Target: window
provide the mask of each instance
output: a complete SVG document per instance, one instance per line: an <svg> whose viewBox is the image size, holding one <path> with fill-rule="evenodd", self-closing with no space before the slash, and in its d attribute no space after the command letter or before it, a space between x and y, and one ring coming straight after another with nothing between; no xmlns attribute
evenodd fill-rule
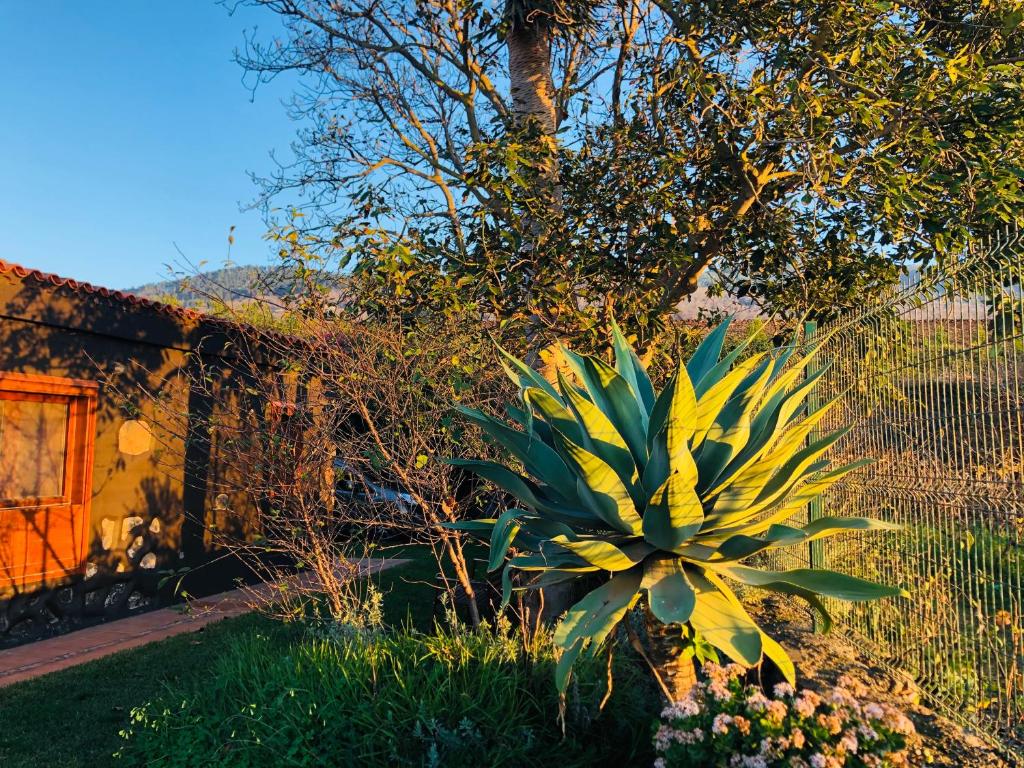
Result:
<svg viewBox="0 0 1024 768"><path fill-rule="evenodd" d="M0 373L0 594L27 590L32 587L58 582L82 568L86 552L95 422L97 384L90 382L44 376Z"/></svg>

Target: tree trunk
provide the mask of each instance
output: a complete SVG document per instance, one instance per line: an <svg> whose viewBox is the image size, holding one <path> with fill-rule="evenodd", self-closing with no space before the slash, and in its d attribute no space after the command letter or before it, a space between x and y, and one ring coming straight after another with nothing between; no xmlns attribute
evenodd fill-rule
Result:
<svg viewBox="0 0 1024 768"><path fill-rule="evenodd" d="M696 670L692 656L683 656L683 646L678 627L662 623L645 607L645 625L649 643L650 662L654 672L659 677L664 693L674 703L686 697L697 683Z"/></svg>
<svg viewBox="0 0 1024 768"><path fill-rule="evenodd" d="M531 20L514 19L506 40L509 58L509 73L514 115L518 127L526 127L534 120L541 134L553 140L557 125L557 112L551 68L551 28L545 16L536 13Z"/></svg>

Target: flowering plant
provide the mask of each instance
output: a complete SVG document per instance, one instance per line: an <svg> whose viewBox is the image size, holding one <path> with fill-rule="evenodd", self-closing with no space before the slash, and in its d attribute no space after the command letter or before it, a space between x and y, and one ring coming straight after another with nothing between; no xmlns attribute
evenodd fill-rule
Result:
<svg viewBox="0 0 1024 768"><path fill-rule="evenodd" d="M892 706L861 700L868 690L847 676L826 696L807 689L798 691L786 682L778 684L769 698L760 688L744 684L741 678L745 670L735 663L724 667L709 662L704 667L706 681L696 685L689 696L664 710L654 739L657 755L654 768L673 768L677 766L712 766L724 768L768 768L775 766L794 768L882 767L908 765L905 749L915 730L909 719Z"/></svg>

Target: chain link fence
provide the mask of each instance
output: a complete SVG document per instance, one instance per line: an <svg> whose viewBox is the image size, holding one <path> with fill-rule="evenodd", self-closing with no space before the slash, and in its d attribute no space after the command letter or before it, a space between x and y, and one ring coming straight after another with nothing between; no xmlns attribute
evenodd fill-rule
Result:
<svg viewBox="0 0 1024 768"><path fill-rule="evenodd" d="M838 625L881 660L912 675L924 691L949 714L1014 750L1024 745L1024 613L1022 607L1024 504L1024 299L1021 289L1024 232L1008 228L943 273L911 275L884 301L827 327L809 329L810 341L822 341L821 364L828 366L817 394L821 403L838 399L819 429L822 433L852 426L832 457L836 465L866 456L875 463L849 476L808 510L808 517L862 515L877 516L903 525L898 532L837 537L812 544L805 556L814 565L906 587L912 597L866 604L829 604ZM791 555L780 567L806 566Z"/></svg>

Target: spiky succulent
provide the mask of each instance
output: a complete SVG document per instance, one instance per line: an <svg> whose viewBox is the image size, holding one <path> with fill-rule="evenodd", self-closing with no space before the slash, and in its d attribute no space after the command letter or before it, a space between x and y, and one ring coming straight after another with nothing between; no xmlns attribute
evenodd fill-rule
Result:
<svg viewBox="0 0 1024 768"><path fill-rule="evenodd" d="M844 531L889 528L887 522L861 517L824 517L798 528L785 523L820 493L866 461L829 469L822 456L847 430L817 437L813 431L835 401L808 412L804 402L824 371L806 372L816 350L798 355L795 346L743 358L745 343L722 356L728 320L709 334L659 395L655 393L645 368L617 327L614 331L614 367L595 357L582 357L563 349L573 381L559 374L557 388L524 363L503 352L503 366L520 388L523 407L508 407L512 425L472 409L460 409L522 464L528 476L494 461L453 461L504 489L523 505L492 519L461 522L456 527L490 537L490 570L502 567L506 602L512 586L511 570L537 572L530 587L543 587L602 571L610 576L569 609L554 634L564 652L555 679L563 690L573 662L584 649L596 653L628 611L645 593L650 612L662 623L684 625L690 637L699 637L735 661L751 667L767 655L792 679L794 669L784 650L761 630L744 609L729 583L733 582L804 598L829 621L821 597L855 601L898 595L900 590L831 571L804 569L770 571L743 562L764 550L802 544Z"/></svg>

